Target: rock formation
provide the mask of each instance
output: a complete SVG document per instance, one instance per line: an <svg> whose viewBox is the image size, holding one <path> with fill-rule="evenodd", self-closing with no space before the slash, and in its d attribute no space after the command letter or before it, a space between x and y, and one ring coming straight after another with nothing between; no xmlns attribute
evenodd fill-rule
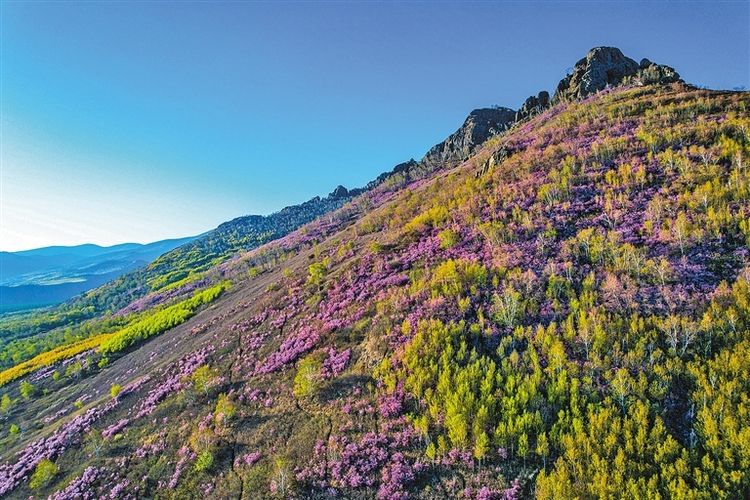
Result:
<svg viewBox="0 0 750 500"><path fill-rule="evenodd" d="M349 197L349 191L344 186L340 185L338 185L328 196L328 198L344 198Z"/></svg>
<svg viewBox="0 0 750 500"><path fill-rule="evenodd" d="M549 92L543 91L536 96L530 96L524 103L515 115L515 120L516 122L534 115L538 114L550 106L550 101Z"/></svg>
<svg viewBox="0 0 750 500"><path fill-rule="evenodd" d="M471 112L461 127L444 141L438 144L429 150L420 163L430 166L439 164L456 163L465 160L475 148L483 143L490 137L506 129L514 123L516 115L514 110L502 107L477 109Z"/></svg>
<svg viewBox="0 0 750 500"><path fill-rule="evenodd" d="M608 87L616 86L629 81L639 82L643 84L654 83L668 83L680 81L679 75L670 67L655 64L646 59L639 64L635 61L623 55L619 49L612 47L598 47L591 50L586 57L577 62L572 73L561 80L557 87L554 97L554 101L585 98Z"/></svg>

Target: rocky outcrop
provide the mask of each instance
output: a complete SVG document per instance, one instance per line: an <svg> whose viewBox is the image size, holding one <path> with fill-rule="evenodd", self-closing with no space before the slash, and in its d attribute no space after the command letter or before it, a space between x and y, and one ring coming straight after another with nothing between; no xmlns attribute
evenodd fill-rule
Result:
<svg viewBox="0 0 750 500"><path fill-rule="evenodd" d="M637 79L641 84L665 84L677 82L681 82L680 75L671 67L654 63L645 58L641 60L639 67L640 69Z"/></svg>
<svg viewBox="0 0 750 500"><path fill-rule="evenodd" d="M444 141L438 144L429 150L421 162L429 167L448 164L455 164L468 158L473 151L490 137L506 129L514 123L516 114L514 110L502 107L477 109L471 112L461 127Z"/></svg>
<svg viewBox="0 0 750 500"><path fill-rule="evenodd" d="M498 149L493 152L490 156L480 167L477 171L476 176L477 178L483 175L493 168L506 160L516 152L505 145L501 145Z"/></svg>
<svg viewBox="0 0 750 500"><path fill-rule="evenodd" d="M680 81L679 75L672 68L652 63L646 59L642 60L641 64L623 55L619 49L612 47L598 47L591 50L586 57L577 62L572 73L559 82L554 97L555 101L585 98L606 88L618 85L632 81L643 84L656 83L668 83Z"/></svg>
<svg viewBox="0 0 750 500"><path fill-rule="evenodd" d="M583 98L609 87L631 82L639 84L667 83L682 81L673 68L653 63L645 58L639 64L623 55L619 49L612 47L596 47L575 65L573 72L560 82L553 98L545 91L529 97L517 111L503 107L483 108L472 111L459 129L445 140L431 148L419 163L413 159L395 166L391 171L383 173L364 187L348 190L344 196L353 197L375 188L395 176L399 176L399 182L408 182L422 177L438 169L452 168L469 157L491 137L506 130L515 123L538 115L558 101ZM477 175L481 175L506 159L512 152L503 147L496 151L479 169ZM340 199L335 190L328 198Z"/></svg>
<svg viewBox="0 0 750 500"><path fill-rule="evenodd" d="M608 86L618 85L626 76L634 76L638 73L639 65L633 60L623 55L619 49L612 47L598 47L591 50L586 57L577 62L572 73L559 82L555 95L556 100L568 98L578 99L588 96L604 89Z"/></svg>
<svg viewBox="0 0 750 500"><path fill-rule="evenodd" d="M339 185L328 195L328 198L344 198L349 197L349 191L344 186L340 185Z"/></svg>
<svg viewBox="0 0 750 500"><path fill-rule="evenodd" d="M515 117L515 121L519 121L538 114L550 106L550 101L549 92L543 91L536 96L530 96L516 113Z"/></svg>

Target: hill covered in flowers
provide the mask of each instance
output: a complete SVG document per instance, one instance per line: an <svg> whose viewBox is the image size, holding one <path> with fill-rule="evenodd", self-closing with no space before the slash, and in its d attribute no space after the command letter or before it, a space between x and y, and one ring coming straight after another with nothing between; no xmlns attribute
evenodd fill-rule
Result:
<svg viewBox="0 0 750 500"><path fill-rule="evenodd" d="M9 498L319 498L386 499L747 498L750 494L750 102L749 93L701 90L679 82L672 69L648 63L634 64L593 50L547 103L540 94L533 111L464 150L465 158L415 174L417 162L351 198L334 212L248 252L239 252L204 270L199 282L187 281L145 295L100 319L79 349L48 351L49 362L26 366L22 375L2 381L0 495ZM591 80L597 56L625 69L606 73L603 86Z"/></svg>

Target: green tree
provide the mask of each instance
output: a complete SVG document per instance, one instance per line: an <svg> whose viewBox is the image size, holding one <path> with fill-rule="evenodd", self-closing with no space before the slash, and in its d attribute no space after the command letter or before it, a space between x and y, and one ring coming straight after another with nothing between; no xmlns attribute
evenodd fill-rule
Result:
<svg viewBox="0 0 750 500"><path fill-rule="evenodd" d="M8 416L14 407L15 401L11 399L8 394L4 394L0 402L0 413L4 416Z"/></svg>
<svg viewBox="0 0 750 500"><path fill-rule="evenodd" d="M202 365L194 371L190 378L196 390L201 391L208 397L209 393L211 387L216 384L217 378L217 374L207 365Z"/></svg>
<svg viewBox="0 0 750 500"><path fill-rule="evenodd" d="M23 381L20 385L20 390L21 394L24 399L28 399L36 394L37 389L34 385L27 381Z"/></svg>
<svg viewBox="0 0 750 500"><path fill-rule="evenodd" d="M486 432L482 432L476 439L474 449L474 457L478 460L480 464L483 462L485 457L489 450L490 446L490 439Z"/></svg>
<svg viewBox="0 0 750 500"><path fill-rule="evenodd" d="M101 431L97 429L93 428L86 436L85 440L86 444L86 448L95 456L99 457L103 449L105 440L104 439Z"/></svg>
<svg viewBox="0 0 750 500"><path fill-rule="evenodd" d="M59 469L55 464L48 459L45 458L37 465L34 472L31 477L29 485L31 489L35 489L48 486L58 473Z"/></svg>
<svg viewBox="0 0 750 500"><path fill-rule="evenodd" d="M550 453L550 444L546 433L542 432L538 437L537 441L536 454L543 458L544 469L547 465L547 459Z"/></svg>
<svg viewBox="0 0 750 500"><path fill-rule="evenodd" d="M308 282L322 286L322 281L326 274L328 270L330 260L327 256L323 261L314 263L309 265L308 268L309 275L308 278Z"/></svg>
<svg viewBox="0 0 750 500"><path fill-rule="evenodd" d="M68 366L65 372L65 376L78 379L82 378L83 374L83 366L80 360L75 362Z"/></svg>
<svg viewBox="0 0 750 500"><path fill-rule="evenodd" d="M494 319L499 323L508 327L513 327L518 319L522 312L522 305L521 294L515 290L511 284L508 284L501 295L495 294L492 299L493 305Z"/></svg>
<svg viewBox="0 0 750 500"><path fill-rule="evenodd" d="M236 413L236 408L227 395L223 393L218 395L218 397L214 413L215 417L216 425L225 425L233 419Z"/></svg>
<svg viewBox="0 0 750 500"><path fill-rule="evenodd" d="M308 397L314 394L318 387L320 382L320 371L322 363L318 356L314 354L301 360L294 381L294 394L299 398L303 398Z"/></svg>

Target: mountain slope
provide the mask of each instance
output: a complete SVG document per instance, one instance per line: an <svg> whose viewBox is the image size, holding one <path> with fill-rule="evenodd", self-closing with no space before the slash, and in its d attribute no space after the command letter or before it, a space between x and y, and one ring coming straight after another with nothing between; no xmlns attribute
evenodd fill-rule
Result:
<svg viewBox="0 0 750 500"><path fill-rule="evenodd" d="M750 494L748 376L750 344L749 207L750 95L700 90L678 83L643 86L630 80L580 101L560 99L474 149L459 166L412 179L402 173L361 194L336 212L205 272L208 281L230 280L230 288L181 324L117 352L86 351L77 358L30 375L23 400L20 380L7 385L7 421L18 428L0 431L6 465L0 466L0 493L13 497L75 498L80 491L111 498L480 498L744 498Z"/></svg>

